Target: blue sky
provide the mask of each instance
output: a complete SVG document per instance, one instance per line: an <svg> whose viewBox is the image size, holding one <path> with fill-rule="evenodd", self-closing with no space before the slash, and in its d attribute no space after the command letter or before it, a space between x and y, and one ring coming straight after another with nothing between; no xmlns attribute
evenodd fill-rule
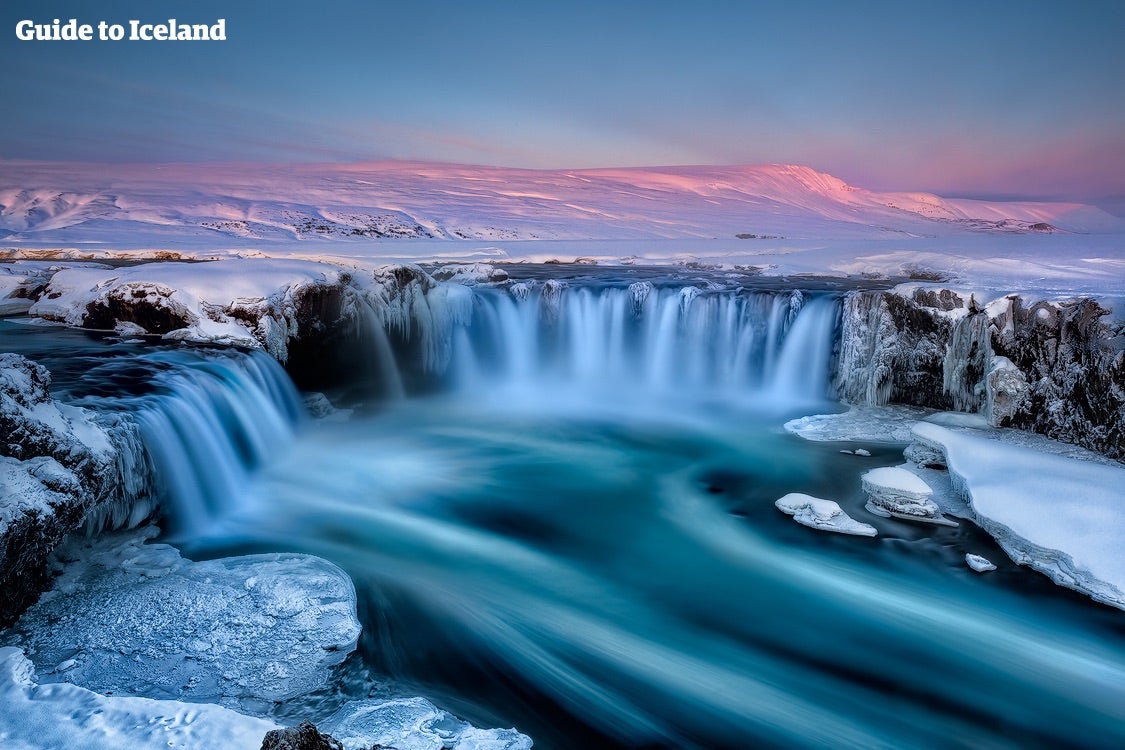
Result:
<svg viewBox="0 0 1125 750"><path fill-rule="evenodd" d="M8 0L1 12L7 27L0 50L7 75L5 116L0 119L0 157L100 161L348 161L399 158L538 167L791 162L809 164L867 188L935 190L944 194L1027 195L1092 199L1111 205L1125 190L1125 3L1088 0L1081 2L696 2L388 2L198 1L101 2ZM55 17L90 22L227 20L228 41L213 43L18 42L13 28L23 17L48 22Z"/></svg>

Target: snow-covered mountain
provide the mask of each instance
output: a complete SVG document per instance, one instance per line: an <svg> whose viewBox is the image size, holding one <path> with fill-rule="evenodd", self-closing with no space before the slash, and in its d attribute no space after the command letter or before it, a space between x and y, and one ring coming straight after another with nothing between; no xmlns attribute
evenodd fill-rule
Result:
<svg viewBox="0 0 1125 750"><path fill-rule="evenodd" d="M989 202L945 198L925 193L880 193L858 188L808 167L790 165L559 170L534 170L408 162L353 164L201 164L145 165L0 162L0 242L10 246L104 246L264 248L308 241L359 242L381 239L557 240L742 239L750 240L899 239L987 233L1122 232L1125 221L1091 206L1061 203Z"/></svg>

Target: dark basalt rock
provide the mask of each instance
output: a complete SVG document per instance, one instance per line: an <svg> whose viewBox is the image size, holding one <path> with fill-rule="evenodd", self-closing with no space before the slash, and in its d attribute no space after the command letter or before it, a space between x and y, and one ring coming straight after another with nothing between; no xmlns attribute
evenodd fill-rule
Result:
<svg viewBox="0 0 1125 750"><path fill-rule="evenodd" d="M1056 439L1078 444L1120 460L1125 459L1125 323L1104 321L1110 311L1090 299L1080 299L1055 305L1041 302L1025 306L1021 298L1012 296L1009 311L996 319L992 329L992 347L995 353L1007 357L1026 376L1031 395L1010 419L1010 426L1036 431Z"/></svg>
<svg viewBox="0 0 1125 750"><path fill-rule="evenodd" d="M320 732L312 723L306 721L297 726L267 732L260 750L343 750L342 744L331 736Z"/></svg>
<svg viewBox="0 0 1125 750"><path fill-rule="evenodd" d="M113 329L120 322L131 322L143 328L149 333L160 335L192 325L195 321L189 312L171 299L175 290L156 284L126 284L109 292L103 300L88 303L83 321L83 327L101 330Z"/></svg>

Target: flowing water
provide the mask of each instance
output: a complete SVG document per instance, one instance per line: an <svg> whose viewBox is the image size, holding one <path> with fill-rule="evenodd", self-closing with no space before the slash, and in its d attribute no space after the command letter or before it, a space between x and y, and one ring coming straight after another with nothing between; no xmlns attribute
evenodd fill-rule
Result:
<svg viewBox="0 0 1125 750"><path fill-rule="evenodd" d="M136 413L171 513L172 536L195 556L277 549L308 551L337 561L356 581L365 636L336 686L279 713L314 720L357 687L348 681L376 680L383 691L425 695L481 725L519 727L544 748L682 747L1119 747L1125 744L1125 617L1008 563L987 577L970 573L961 559L968 550L1001 562L1004 554L975 527L922 527L864 514L858 475L872 466L901 463L901 445L868 445L872 459L840 454L841 444L809 444L779 429L789 416L837 408L825 400L839 301L834 295L770 291L730 293L644 282L563 287L551 282L452 294L447 357L430 356L442 385L338 422L304 420L285 374L265 356L132 347L116 358L100 354L62 383L82 403ZM880 532L874 539L807 530L774 509L773 500L793 490L832 498ZM364 372L410 371L408 364L383 362ZM408 376L382 393L412 392Z"/></svg>

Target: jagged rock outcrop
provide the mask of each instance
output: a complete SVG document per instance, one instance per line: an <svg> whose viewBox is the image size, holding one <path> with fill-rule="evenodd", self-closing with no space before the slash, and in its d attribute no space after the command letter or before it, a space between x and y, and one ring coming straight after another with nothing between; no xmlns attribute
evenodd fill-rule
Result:
<svg viewBox="0 0 1125 750"><path fill-rule="evenodd" d="M1027 389L1011 408L1002 412L998 425L1029 429L1059 440L1075 443L1125 461L1125 322L1108 320L1111 311L1094 300L1086 298L1060 302L1027 302L1017 295L1011 295L989 306L993 351L1006 358L1025 376Z"/></svg>
<svg viewBox="0 0 1125 750"><path fill-rule="evenodd" d="M879 291L850 294L845 298L837 370L837 389L841 398L851 403L880 405L893 402L938 408L974 410L983 402L984 392L979 380L989 364L985 330L973 314L972 302L949 290L936 291L918 288L910 295Z"/></svg>
<svg viewBox="0 0 1125 750"><path fill-rule="evenodd" d="M984 413L993 425L1031 430L1125 460L1125 322L1109 320L1110 310L1091 299L1028 302L1014 293L984 305L972 295L937 287L907 286L888 291L856 292L845 298L836 369L837 394L849 403L882 405L890 402Z"/></svg>
<svg viewBox="0 0 1125 750"><path fill-rule="evenodd" d="M0 627L8 624L39 595L48 582L47 559L65 536L91 520L98 522L113 517L120 523L128 523L137 512L147 516L148 506L142 501L134 507L147 477L143 457L119 441L137 447L138 441L120 441L131 433L133 426L121 418L99 423L88 410L55 402L50 395L51 374L41 366L16 354L0 354Z"/></svg>

